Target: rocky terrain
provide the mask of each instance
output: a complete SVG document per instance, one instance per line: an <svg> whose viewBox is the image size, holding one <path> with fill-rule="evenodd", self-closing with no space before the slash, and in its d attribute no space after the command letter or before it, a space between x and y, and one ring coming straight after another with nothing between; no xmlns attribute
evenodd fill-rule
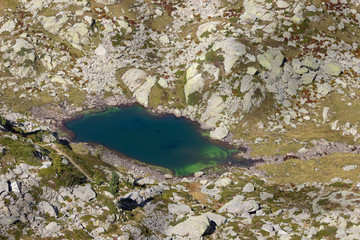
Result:
<svg viewBox="0 0 360 240"><path fill-rule="evenodd" d="M1 163L0 186L0 239L202 239L358 239L360 232L359 218L360 184L358 178L360 171L356 165L351 165L342 159L340 163L332 163L339 166L335 173L325 173L327 179L313 179L309 177L290 181L281 175L281 170L274 171L278 176L249 175L246 169L233 167L223 174L216 176L200 172L185 178L174 178L168 174L151 175L115 167L102 161L104 154L101 149L88 148L82 144L62 145L52 133L45 129L27 133L3 118L0 136ZM112 190L114 174L119 176L116 191ZM348 161L359 158L355 154L347 157ZM286 176L294 173L288 166ZM331 171L325 165L320 171Z"/></svg>
<svg viewBox="0 0 360 240"><path fill-rule="evenodd" d="M0 7L0 148L1 171L0 182L0 236L5 239L200 239L359 239L359 149L360 132L359 126L360 22L360 3L356 0L178 0L174 1L160 0L2 0ZM195 121L209 131L210 138L245 148L242 157L258 163L251 168L230 167L220 173L206 172L179 179L147 167L132 164L100 148L64 141L63 121L89 110L136 103L158 113L169 113ZM119 191L109 193L112 171L120 177Z"/></svg>

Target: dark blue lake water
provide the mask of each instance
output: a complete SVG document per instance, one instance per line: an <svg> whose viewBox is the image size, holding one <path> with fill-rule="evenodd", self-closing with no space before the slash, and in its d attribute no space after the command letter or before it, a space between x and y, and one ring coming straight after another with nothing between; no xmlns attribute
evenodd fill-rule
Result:
<svg viewBox="0 0 360 240"><path fill-rule="evenodd" d="M75 141L82 142L93 142L98 143L115 150L131 158L147 163L175 170L176 175L187 175L211 166L229 161L233 151L213 144L205 137L200 134L196 127L184 119L168 115L159 117L148 113L146 110L138 106L118 108L112 108L102 113L86 114L82 118L67 123L66 126L76 134Z"/></svg>

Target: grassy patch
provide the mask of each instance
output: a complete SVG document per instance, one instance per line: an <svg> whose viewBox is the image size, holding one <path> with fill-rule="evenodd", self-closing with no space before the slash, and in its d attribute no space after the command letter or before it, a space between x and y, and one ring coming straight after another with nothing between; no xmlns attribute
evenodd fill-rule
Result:
<svg viewBox="0 0 360 240"><path fill-rule="evenodd" d="M360 165L360 157L356 154L349 154L338 153L321 158L305 161L297 159L291 159L278 165L269 164L258 167L265 171L272 181L279 183L284 183L289 182L298 184L308 182L327 182L331 179L337 177L354 181L359 181L360 170L359 168L349 171L345 171L341 168L347 165Z"/></svg>

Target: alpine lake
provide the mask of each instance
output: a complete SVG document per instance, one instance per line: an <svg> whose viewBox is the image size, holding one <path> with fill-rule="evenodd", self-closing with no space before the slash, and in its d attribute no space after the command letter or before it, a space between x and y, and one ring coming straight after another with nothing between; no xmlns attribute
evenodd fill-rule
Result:
<svg viewBox="0 0 360 240"><path fill-rule="evenodd" d="M116 107L110 108L103 112L97 113L87 113L80 118L65 123L65 126L75 134L74 141L79 142L88 142L100 144L116 151L130 158L149 164L166 168L173 170L176 176L185 176L206 168L212 167L232 161L232 155L239 151L236 149L217 144L210 140L206 133L184 118L177 118L172 115L156 115L139 106L135 105L130 107Z"/></svg>

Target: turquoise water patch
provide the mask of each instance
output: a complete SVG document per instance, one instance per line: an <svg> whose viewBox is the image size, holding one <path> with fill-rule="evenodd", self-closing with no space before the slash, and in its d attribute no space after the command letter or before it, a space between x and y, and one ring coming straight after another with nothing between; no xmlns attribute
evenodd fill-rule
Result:
<svg viewBox="0 0 360 240"><path fill-rule="evenodd" d="M84 142L93 142L98 143L115 150L131 158L147 163L171 169L175 171L176 175L187 175L208 167L214 166L220 163L228 162L233 151L213 144L205 137L197 131L196 127L184 119L169 115L158 117L148 113L146 110L138 106L133 107L117 108L112 108L104 112L91 114L85 114L82 118L66 123L66 127L75 133L75 141Z"/></svg>

